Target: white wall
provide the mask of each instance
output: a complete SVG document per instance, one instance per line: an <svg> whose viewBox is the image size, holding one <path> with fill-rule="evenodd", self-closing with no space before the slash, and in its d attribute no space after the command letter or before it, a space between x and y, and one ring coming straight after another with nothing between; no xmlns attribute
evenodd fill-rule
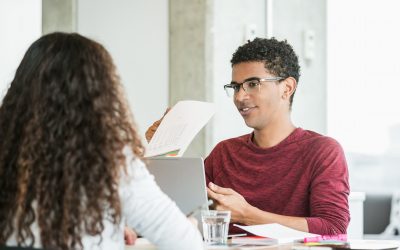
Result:
<svg viewBox="0 0 400 250"><path fill-rule="evenodd" d="M0 3L0 60L0 103L15 74L15 72L24 54L32 42L41 36L42 14L42 0L1 0Z"/></svg>
<svg viewBox="0 0 400 250"><path fill-rule="evenodd" d="M327 108L326 57L326 0L273 0L273 30L272 35L280 39L287 39L292 46L299 57L299 61L301 68L301 74L297 90L294 97L292 109L292 116L294 124L303 128L313 130L319 133L325 134L327 130L326 119ZM310 49L314 56L311 60L306 59L305 49L306 45L305 34L309 31L314 32L314 46Z"/></svg>
<svg viewBox="0 0 400 250"><path fill-rule="evenodd" d="M231 67L230 60L236 49L246 41L246 27L255 26L256 36L265 37L265 0L219 0L214 2L213 39L213 62L214 66L213 79L214 87L212 91L213 100L217 107L217 111L211 122L212 132L212 140L208 146L208 152L219 142L224 139L238 136L249 132L252 130L247 127L235 106L232 98L228 98L222 86L231 82Z"/></svg>
<svg viewBox="0 0 400 250"><path fill-rule="evenodd" d="M111 1L107 0L78 0L77 9L77 31L102 43L110 52L118 69L127 94L128 99L132 109L141 134L143 134L149 125L163 114L168 104L168 1L162 0L148 0L144 1L126 0Z"/></svg>

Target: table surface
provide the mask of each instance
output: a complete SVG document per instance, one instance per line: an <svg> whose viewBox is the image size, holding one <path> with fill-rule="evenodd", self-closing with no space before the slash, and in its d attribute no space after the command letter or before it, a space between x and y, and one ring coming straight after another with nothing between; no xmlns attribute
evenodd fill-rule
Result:
<svg viewBox="0 0 400 250"><path fill-rule="evenodd" d="M214 247L205 245L204 249L206 250L223 249L238 250L245 249L254 249L261 250L265 249L272 250L288 250L292 249L292 243L287 243L289 244L285 244L266 246L260 246L244 247L234 246L230 247L226 246L226 247L222 246ZM138 238L134 246L127 246L126 245L125 250L155 250L158 248L155 246L145 239L141 238Z"/></svg>
<svg viewBox="0 0 400 250"><path fill-rule="evenodd" d="M315 247L308 247L297 243L287 243L285 244L274 245L268 246L254 246L248 247L244 246L220 247L222 246L217 247L207 246L204 247L205 250L223 249L238 250L248 250L252 249L257 250L290 250L295 249L308 250L306 249L313 250L319 249ZM400 241L386 240L350 240L352 248L357 249L395 249L399 249ZM155 246L145 239L139 238L136 242L134 246L126 246L124 250L157 250L156 246Z"/></svg>

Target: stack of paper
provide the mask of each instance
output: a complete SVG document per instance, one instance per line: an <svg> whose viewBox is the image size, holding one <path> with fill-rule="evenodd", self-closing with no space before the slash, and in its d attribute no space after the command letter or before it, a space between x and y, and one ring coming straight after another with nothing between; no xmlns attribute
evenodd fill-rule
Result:
<svg viewBox="0 0 400 250"><path fill-rule="evenodd" d="M145 157L160 156L182 156L184 152L195 136L209 120L215 112L214 104L205 102L195 101L180 101L166 114L151 140L146 150Z"/></svg>
<svg viewBox="0 0 400 250"><path fill-rule="evenodd" d="M270 243L276 244L287 243L292 242L296 240L302 240L306 237L314 237L319 235L304 232L292 229L293 228L286 227L276 223L271 224L266 224L250 226L243 226L235 224L234 225L246 231L258 236L267 237L274 240Z"/></svg>
<svg viewBox="0 0 400 250"><path fill-rule="evenodd" d="M270 238L266 237L258 236L246 236L244 237L236 237L232 238L231 242L235 244L248 245L252 245L256 246L260 245L262 246L279 244L277 243L279 242L275 239Z"/></svg>

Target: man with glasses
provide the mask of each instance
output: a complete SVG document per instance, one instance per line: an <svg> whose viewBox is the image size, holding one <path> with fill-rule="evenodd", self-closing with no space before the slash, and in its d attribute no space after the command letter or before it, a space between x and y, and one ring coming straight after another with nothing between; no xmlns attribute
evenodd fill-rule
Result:
<svg viewBox="0 0 400 250"><path fill-rule="evenodd" d="M238 48L231 59L232 69L232 81L224 87L248 126L254 129L252 133L220 142L205 160L205 168L208 187L208 195L216 202L216 210L231 210L232 222L247 225L276 223L306 232L332 235L346 233L349 220L348 195L349 195L348 169L342 148L334 139L297 127L291 122L291 108L300 75L300 68L297 55L286 41L257 38ZM149 140L157 124L145 134ZM240 232L237 227L230 227L230 233Z"/></svg>

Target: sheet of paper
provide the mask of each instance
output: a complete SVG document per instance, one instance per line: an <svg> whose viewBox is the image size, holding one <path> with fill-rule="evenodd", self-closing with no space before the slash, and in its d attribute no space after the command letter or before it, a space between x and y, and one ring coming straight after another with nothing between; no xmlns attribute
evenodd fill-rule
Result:
<svg viewBox="0 0 400 250"><path fill-rule="evenodd" d="M145 156L148 157L164 155L173 151L174 156L182 156L185 151L195 136L209 120L215 112L215 107L213 103L202 102L198 101L180 101L166 114L147 147Z"/></svg>
<svg viewBox="0 0 400 250"><path fill-rule="evenodd" d="M400 246L400 242L395 240L350 240L349 243L350 245L350 249L369 250L376 249L374 250L394 249L398 249Z"/></svg>
<svg viewBox="0 0 400 250"><path fill-rule="evenodd" d="M292 242L295 240L302 240L306 237L313 237L319 235L304 232L292 229L281 225L276 223L266 224L250 226L243 226L235 224L234 225L242 229L255 235L260 236L276 239L280 243L287 243Z"/></svg>

